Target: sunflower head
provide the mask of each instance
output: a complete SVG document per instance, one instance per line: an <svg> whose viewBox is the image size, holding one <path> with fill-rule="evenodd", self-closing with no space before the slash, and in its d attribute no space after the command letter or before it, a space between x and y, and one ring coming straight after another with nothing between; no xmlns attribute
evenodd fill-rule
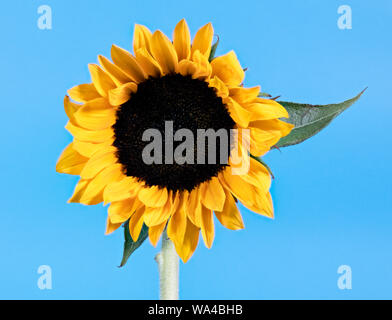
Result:
<svg viewBox="0 0 392 320"><path fill-rule="evenodd" d="M100 66L95 64L88 65L93 83L79 85L70 89L64 100L65 111L70 120L65 127L73 136L73 142L66 147L57 163L56 171L81 176L70 201L90 205L102 202L109 203L107 226L107 233L111 233L129 220L129 232L136 242L144 224L149 227L149 240L156 245L165 227L182 261L187 261L197 247L200 231L207 247L211 247L214 237L214 214L225 227L233 230L242 229L244 225L236 204L237 199L246 207L255 212L270 217L274 214L269 189L271 180L268 170L250 155L261 158L282 137L290 132L292 126L278 119L288 116L286 110L277 102L259 97L260 87L243 88L244 72L234 52L210 59L213 36L213 27L210 23L199 29L192 42L188 27L184 19L175 26L172 42L159 30L153 33L145 26L135 25L133 44L133 54L115 45L111 49L111 61L103 56L98 57ZM195 139L202 132L226 133L226 140L219 136L215 141ZM213 161L208 161L211 150L221 150ZM146 160L146 155L150 154L153 148L154 161ZM183 143L184 136L188 142L185 149ZM156 144L151 149L151 142L154 137Z"/></svg>

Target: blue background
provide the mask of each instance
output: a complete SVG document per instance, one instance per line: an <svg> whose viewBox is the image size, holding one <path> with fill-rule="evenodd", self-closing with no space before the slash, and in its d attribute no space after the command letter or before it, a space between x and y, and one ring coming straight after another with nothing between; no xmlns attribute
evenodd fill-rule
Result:
<svg viewBox="0 0 392 320"><path fill-rule="evenodd" d="M141 23L170 35L176 23L185 16L193 33L210 20L221 40L218 55L234 49L244 67L248 67L245 84L249 86L261 84L264 91L291 101L323 104L343 101L354 96L367 86L368 90L359 101L317 136L297 146L271 152L266 158L276 176L272 189L275 206L275 220L270 220L241 208L247 229L238 232L228 231L216 222L216 236L213 247L208 251L200 241L197 251L186 265L181 264L181 297L185 299L392 299L392 266L391 125L392 111L390 101L392 64L391 53L392 4L389 0L379 1L288 1L150 1L111 1L8 0L2 4L0 16L1 49L0 54L1 126L0 193L1 197L0 264L0 299L158 299L158 272L153 258L159 249L146 242L122 269L117 268L122 255L123 235L121 230L110 236L104 236L106 209L99 205L90 207L66 203L78 178L55 173L55 164L61 151L72 139L64 128L67 120L62 103L66 90L74 85L90 81L87 64L96 61L98 53L109 56L111 43L131 49L133 23ZM44 3L53 9L53 30L39 30L37 8ZM344 3L352 6L353 30L339 30L337 8ZM41 265L52 266L53 290L39 290L37 269ZM352 267L352 290L339 290L337 268L344 264Z"/></svg>

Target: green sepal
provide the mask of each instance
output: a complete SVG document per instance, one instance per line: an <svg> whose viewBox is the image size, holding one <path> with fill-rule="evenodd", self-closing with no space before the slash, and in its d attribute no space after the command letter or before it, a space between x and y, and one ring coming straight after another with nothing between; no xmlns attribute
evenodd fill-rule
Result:
<svg viewBox="0 0 392 320"><path fill-rule="evenodd" d="M258 97L267 98L271 98L272 96L268 93L264 92L260 92L258 95Z"/></svg>
<svg viewBox="0 0 392 320"><path fill-rule="evenodd" d="M219 36L217 36L217 41L212 45L209 57L209 62L210 62L215 58L215 54L217 49L217 47L219 43Z"/></svg>
<svg viewBox="0 0 392 320"><path fill-rule="evenodd" d="M133 252L140 247L143 242L145 241L148 236L148 228L144 223L139 236L139 237L136 242L134 241L133 240L130 234L129 229L129 220L123 225L124 229L124 248L123 255L121 263L119 267L123 267L126 263Z"/></svg>

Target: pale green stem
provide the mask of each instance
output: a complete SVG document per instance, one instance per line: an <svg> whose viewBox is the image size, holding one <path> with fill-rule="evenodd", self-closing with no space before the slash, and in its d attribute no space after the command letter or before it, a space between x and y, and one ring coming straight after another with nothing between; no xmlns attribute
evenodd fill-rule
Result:
<svg viewBox="0 0 392 320"><path fill-rule="evenodd" d="M179 300L179 258L176 252L173 242L169 239L165 230L162 235L162 247L160 252L156 255L155 259L158 265L159 270L160 282L160 300Z"/></svg>

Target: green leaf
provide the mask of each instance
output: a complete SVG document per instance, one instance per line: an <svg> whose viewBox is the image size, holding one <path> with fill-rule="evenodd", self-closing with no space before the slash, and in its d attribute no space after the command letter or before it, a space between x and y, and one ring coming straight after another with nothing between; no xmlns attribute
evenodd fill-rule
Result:
<svg viewBox="0 0 392 320"><path fill-rule="evenodd" d="M219 43L219 36L217 36L217 41L212 45L209 58L209 62L210 62L214 59L217 47Z"/></svg>
<svg viewBox="0 0 392 320"><path fill-rule="evenodd" d="M355 97L338 104L320 105L301 104L282 101L277 101L286 108L290 116L290 119L281 119L284 121L295 125L295 126L288 136L281 138L276 145L277 148L280 148L298 144L308 139L318 133L330 123L333 119L357 101L366 89L366 88Z"/></svg>
<svg viewBox="0 0 392 320"><path fill-rule="evenodd" d="M124 225L124 237L125 239L124 244L124 248L123 257L121 263L119 267L123 267L133 252L140 247L143 242L145 241L148 236L148 228L144 223L138 239L135 243L130 235L129 228L129 219Z"/></svg>

